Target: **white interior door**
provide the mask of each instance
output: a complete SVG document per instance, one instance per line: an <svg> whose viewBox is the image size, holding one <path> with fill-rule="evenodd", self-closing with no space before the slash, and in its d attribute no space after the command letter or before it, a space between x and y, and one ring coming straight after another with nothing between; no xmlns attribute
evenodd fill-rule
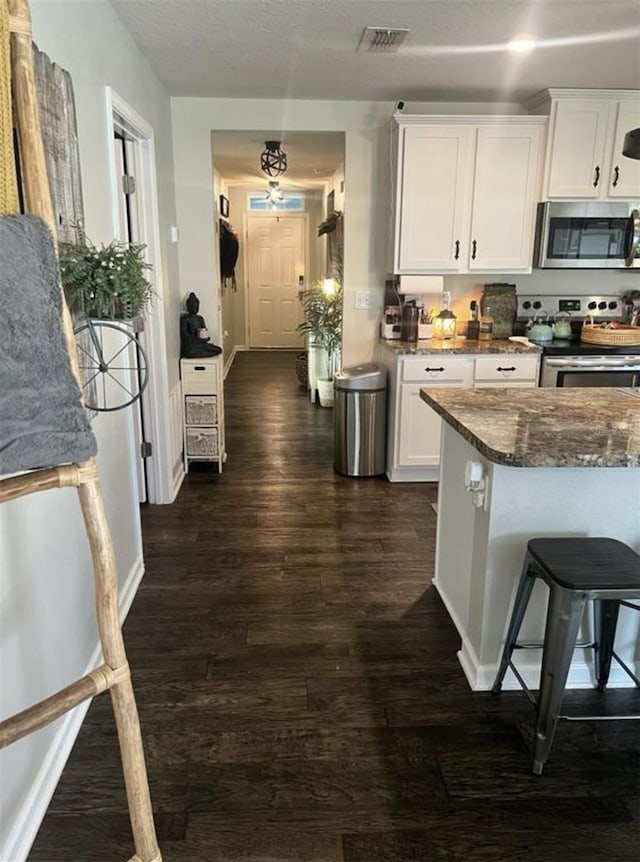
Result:
<svg viewBox="0 0 640 862"><path fill-rule="evenodd" d="M118 179L118 189L117 210L118 214L117 239L124 243L141 243L139 206L140 198L136 196L138 169L138 156L135 139L120 128L115 128L113 140L115 162ZM147 481L145 456L144 452L145 434L144 419L141 399L131 405L136 451L136 468L138 488L138 498L140 503L147 502ZM132 361L136 363L137 359L133 356ZM141 332L139 336L142 340L144 336Z"/></svg>
<svg viewBox="0 0 640 862"><path fill-rule="evenodd" d="M247 246L249 347L294 348L302 346L303 339L296 326L303 321L302 304L298 295L305 277L307 217L303 214L248 214L247 219Z"/></svg>

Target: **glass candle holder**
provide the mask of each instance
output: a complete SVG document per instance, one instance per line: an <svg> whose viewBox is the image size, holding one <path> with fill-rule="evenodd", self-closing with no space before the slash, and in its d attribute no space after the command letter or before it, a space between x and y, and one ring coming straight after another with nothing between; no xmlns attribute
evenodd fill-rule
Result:
<svg viewBox="0 0 640 862"><path fill-rule="evenodd" d="M444 309L434 318L433 325L434 323L433 337L436 339L453 339L456 335L456 329L457 319L454 313L448 309Z"/></svg>

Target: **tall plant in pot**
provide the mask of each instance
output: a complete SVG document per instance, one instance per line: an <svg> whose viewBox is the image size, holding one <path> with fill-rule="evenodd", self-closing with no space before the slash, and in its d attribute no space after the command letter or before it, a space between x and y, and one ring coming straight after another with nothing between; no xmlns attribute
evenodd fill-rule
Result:
<svg viewBox="0 0 640 862"><path fill-rule="evenodd" d="M339 363L342 333L342 285L334 279L324 279L316 282L309 288L301 293L305 320L297 327L299 331L309 336L312 345L324 349L327 359L327 378L318 378L318 388L321 406L331 406L333 402L333 379Z"/></svg>

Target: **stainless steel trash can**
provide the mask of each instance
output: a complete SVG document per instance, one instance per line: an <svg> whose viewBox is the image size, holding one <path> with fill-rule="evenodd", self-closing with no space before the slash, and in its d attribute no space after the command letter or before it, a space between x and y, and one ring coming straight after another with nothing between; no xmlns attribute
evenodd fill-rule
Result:
<svg viewBox="0 0 640 862"><path fill-rule="evenodd" d="M385 473L387 373L385 368L373 363L367 363L342 369L335 374L334 426L334 468L337 473L347 476L375 476Z"/></svg>

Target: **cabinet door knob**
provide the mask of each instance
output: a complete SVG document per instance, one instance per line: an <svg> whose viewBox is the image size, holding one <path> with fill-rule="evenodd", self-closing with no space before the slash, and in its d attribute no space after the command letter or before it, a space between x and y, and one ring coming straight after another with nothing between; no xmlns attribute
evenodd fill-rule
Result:
<svg viewBox="0 0 640 862"><path fill-rule="evenodd" d="M457 260L459 259L460 251L460 241L456 239L455 244L455 248L454 259Z"/></svg>
<svg viewBox="0 0 640 862"><path fill-rule="evenodd" d="M595 176L594 180L593 185L594 188L598 186L599 185L600 175L600 167L596 164L595 171Z"/></svg>
<svg viewBox="0 0 640 862"><path fill-rule="evenodd" d="M440 366L441 367L435 367L433 368L429 367L425 367L425 371L428 372L442 372L445 370L444 367Z"/></svg>
<svg viewBox="0 0 640 862"><path fill-rule="evenodd" d="M612 184L613 188L617 187L619 179L619 166L616 165L614 168L614 176Z"/></svg>
<svg viewBox="0 0 640 862"><path fill-rule="evenodd" d="M474 260L476 259L477 247L477 241L473 239L472 244L472 250L471 259Z"/></svg>
<svg viewBox="0 0 640 862"><path fill-rule="evenodd" d="M511 366L507 367L497 366L496 370L500 372L512 372L516 370L516 366Z"/></svg>

